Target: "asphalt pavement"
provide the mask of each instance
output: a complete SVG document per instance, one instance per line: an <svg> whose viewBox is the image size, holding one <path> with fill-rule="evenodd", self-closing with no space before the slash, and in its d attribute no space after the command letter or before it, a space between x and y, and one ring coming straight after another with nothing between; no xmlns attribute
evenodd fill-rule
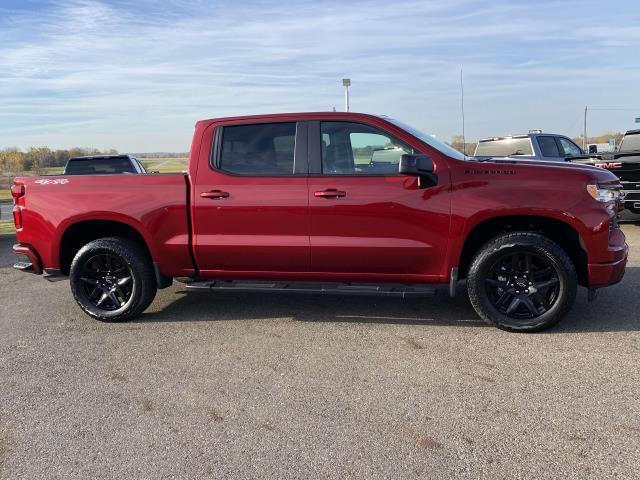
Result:
<svg viewBox="0 0 640 480"><path fill-rule="evenodd" d="M592 304L582 290L571 313L557 328L538 334L510 334L482 324L462 293L455 301L444 296L411 300L353 297L288 296L280 294L186 293L180 283L160 292L150 309L136 322L121 324L100 323L82 314L72 299L67 280L54 283L11 269L13 235L0 236L0 478L487 478L640 478L640 225L627 224L623 227L632 251L624 282L602 291Z"/></svg>

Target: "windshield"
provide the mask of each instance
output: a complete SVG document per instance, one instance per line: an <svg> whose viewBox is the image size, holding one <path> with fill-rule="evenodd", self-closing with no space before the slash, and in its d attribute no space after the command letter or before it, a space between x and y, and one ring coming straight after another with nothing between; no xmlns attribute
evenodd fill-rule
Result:
<svg viewBox="0 0 640 480"><path fill-rule="evenodd" d="M464 160L467 158L461 152L438 140L434 137L418 130L395 119L383 115L384 119L392 123L398 127L416 137L433 148L448 156L458 160Z"/></svg>
<svg viewBox="0 0 640 480"><path fill-rule="evenodd" d="M632 151L636 151L640 150L640 133L635 133L633 134L628 134L624 136L622 142L620 146L619 151L624 152Z"/></svg>
<svg viewBox="0 0 640 480"><path fill-rule="evenodd" d="M474 156L501 157L524 155L533 155L532 147L529 137L522 137L520 138L508 138L485 140L481 140L478 144Z"/></svg>

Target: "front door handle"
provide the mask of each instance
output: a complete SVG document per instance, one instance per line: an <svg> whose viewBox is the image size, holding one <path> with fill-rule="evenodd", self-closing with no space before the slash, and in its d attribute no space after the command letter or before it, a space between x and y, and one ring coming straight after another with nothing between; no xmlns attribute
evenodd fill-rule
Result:
<svg viewBox="0 0 640 480"><path fill-rule="evenodd" d="M207 192L203 192L199 195L203 198L214 199L224 199L229 197L230 196L229 192L227 192L219 190L213 190L211 191Z"/></svg>
<svg viewBox="0 0 640 480"><path fill-rule="evenodd" d="M315 191L314 194L315 197L330 198L346 197L346 192L335 189L325 189L327 190L319 191Z"/></svg>

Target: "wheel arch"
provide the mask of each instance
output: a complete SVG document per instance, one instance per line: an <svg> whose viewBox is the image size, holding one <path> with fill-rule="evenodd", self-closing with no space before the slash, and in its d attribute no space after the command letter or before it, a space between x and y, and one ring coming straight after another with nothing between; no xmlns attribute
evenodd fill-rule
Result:
<svg viewBox="0 0 640 480"><path fill-rule="evenodd" d="M138 227L133 225L132 222L121 219L80 219L65 226L63 233L59 236L60 240L57 249L60 271L63 275L68 275L71 263L76 254L83 246L92 241L101 238L118 236L127 238L136 242L148 253L149 259L153 262L153 254L150 242Z"/></svg>
<svg viewBox="0 0 640 480"><path fill-rule="evenodd" d="M471 228L466 236L461 251L458 263L458 279L466 278L473 256L483 245L491 239L505 232L524 231L539 233L553 241L566 251L575 266L578 277L578 284L584 286L588 285L588 258L584 243L577 229L569 223L549 216L533 215L507 215L490 218L480 221Z"/></svg>

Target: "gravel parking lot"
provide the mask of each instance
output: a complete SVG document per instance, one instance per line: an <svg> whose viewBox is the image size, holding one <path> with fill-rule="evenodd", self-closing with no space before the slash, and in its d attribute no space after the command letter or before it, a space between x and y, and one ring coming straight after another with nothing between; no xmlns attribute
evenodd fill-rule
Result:
<svg viewBox="0 0 640 480"><path fill-rule="evenodd" d="M640 478L640 224L624 225L632 252L624 282L601 292L595 303L587 303L584 290L568 318L550 332L528 335L506 333L482 324L462 294L455 302L444 296L423 300L218 293L185 293L182 284L160 292L150 310L136 323L103 324L84 316L72 300L67 281L52 283L11 269L13 236L0 235L0 478L515 478Z"/></svg>

